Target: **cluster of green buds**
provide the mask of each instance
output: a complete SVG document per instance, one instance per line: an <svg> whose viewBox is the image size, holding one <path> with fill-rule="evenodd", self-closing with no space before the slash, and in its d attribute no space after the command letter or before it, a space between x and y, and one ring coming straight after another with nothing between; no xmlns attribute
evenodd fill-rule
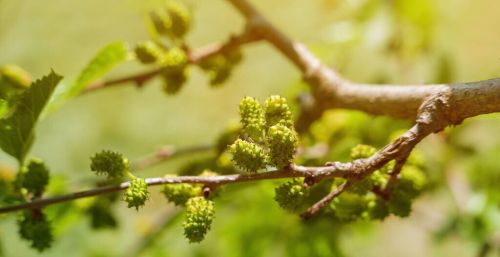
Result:
<svg viewBox="0 0 500 257"><path fill-rule="evenodd" d="M38 159L31 159L26 166L23 167L17 175L16 184L34 196L41 196L45 190L45 189L49 182L49 171L42 160Z"/></svg>
<svg viewBox="0 0 500 257"><path fill-rule="evenodd" d="M129 208L135 207L137 210L144 205L149 198L149 193L147 184L144 179L136 177L129 170L128 161L121 153L105 150L104 150L91 157L91 162L90 169L98 175L106 175L110 179L114 180L121 179L126 176L131 180L127 189L124 195L123 200L128 203Z"/></svg>
<svg viewBox="0 0 500 257"><path fill-rule="evenodd" d="M163 80L163 91L168 95L172 95L178 93L186 82L189 76L189 67L190 61L187 52L189 48L183 40L191 28L191 14L189 9L184 3L174 0L170 0L165 2L161 8L151 12L149 16L152 27L151 32L153 31L152 40L138 43L135 48L135 56L142 64L158 66L159 74ZM215 86L223 84L230 76L234 67L241 61L242 55L239 49L231 51L221 51L221 53L205 57L198 61L194 62L204 71L208 74L211 86ZM164 39L168 39L166 43Z"/></svg>
<svg viewBox="0 0 500 257"><path fill-rule="evenodd" d="M165 3L164 8L154 11L150 13L150 19L154 27L156 32L161 36L165 36L172 40L182 40L189 30L191 26L191 14L187 7L180 2L171 0Z"/></svg>
<svg viewBox="0 0 500 257"><path fill-rule="evenodd" d="M164 186L162 192L168 201L173 203L177 206L185 206L187 201L191 198L201 195L201 187L196 185L188 184L180 183L182 184L168 184Z"/></svg>
<svg viewBox="0 0 500 257"><path fill-rule="evenodd" d="M172 0L167 2L159 9L150 13L150 20L153 26L157 36L151 41L145 41L137 44L135 50L135 55L142 64L148 64L157 66L160 71L160 75L163 80L163 89L166 94L170 95L178 93L187 80L189 75L188 62L188 57L184 46L183 39L191 27L191 14L187 7L183 3ZM161 37L165 37L170 40L170 44L166 44L162 42Z"/></svg>
<svg viewBox="0 0 500 257"><path fill-rule="evenodd" d="M149 199L149 194L148 187L144 179L135 177L130 182L129 186L125 192L124 195L123 199L128 203L128 207L130 208L134 207L137 211L140 207L144 206L145 202Z"/></svg>
<svg viewBox="0 0 500 257"><path fill-rule="evenodd" d="M186 218L183 224L184 230L184 234L188 239L190 243L194 243L201 242L204 238L206 234L210 229L215 213L214 203L210 200L206 199L202 196L190 198L186 203Z"/></svg>
<svg viewBox="0 0 500 257"><path fill-rule="evenodd" d="M207 73L209 77L210 85L215 87L220 85L227 81L228 78L230 77L235 66L241 62L242 58L242 54L240 50L236 50L228 53L219 54L211 57L204 60L199 63L199 67Z"/></svg>
<svg viewBox="0 0 500 257"><path fill-rule="evenodd" d="M35 209L31 210L23 211L20 215L17 222L20 236L31 243L31 247L36 249L41 252L45 250L51 246L53 239L51 222L40 209ZM17 189L27 197L31 199L39 198L44 193L49 182L49 170L42 160L34 158L30 160L26 165L21 168L14 182Z"/></svg>
<svg viewBox="0 0 500 257"><path fill-rule="evenodd" d="M238 139L230 146L230 150L233 155L233 160L237 166L246 171L256 171L265 168L267 162L267 158L265 150L257 144L246 141L244 140Z"/></svg>
<svg viewBox="0 0 500 257"><path fill-rule="evenodd" d="M411 211L411 207L412 201L423 191L426 181L425 175L420 167L416 166L411 162L407 163L402 169L398 179L389 184L390 173L395 165L392 161L385 165L385 166L369 175L354 183L348 190L337 197L330 203L329 208L331 214L337 219L344 222L353 221L361 219L377 219L381 220L392 214L402 217L408 216ZM367 158L376 153L376 148L366 145L358 145L351 149L351 157L353 160L363 158ZM388 195L381 195L376 192L383 191L388 193ZM337 182L334 186L338 186Z"/></svg>
<svg viewBox="0 0 500 257"><path fill-rule="evenodd" d="M281 169L289 165L295 153L298 146L298 136L294 129L290 110L286 102L285 98L275 95L266 99L264 107L255 99L250 97L245 97L240 104L240 112L241 122L243 129L241 139L236 140L229 148L233 156L233 161L235 165L246 171L251 171L255 172L264 168L268 165Z"/></svg>
<svg viewBox="0 0 500 257"><path fill-rule="evenodd" d="M303 185L303 179L294 179L282 184L275 188L275 195L274 199L279 205L282 208L293 213L301 211L303 206L304 206L304 202L309 193L307 189Z"/></svg>
<svg viewBox="0 0 500 257"><path fill-rule="evenodd" d="M136 56L141 63L146 64L152 64L158 66L160 69L161 76L164 82L163 85L164 92L168 94L175 94L180 90L187 80L189 74L188 65L188 58L186 52L178 46L170 47L166 47L157 42L149 41L138 43L135 49Z"/></svg>
<svg viewBox="0 0 500 257"><path fill-rule="evenodd" d="M128 159L124 158L122 154L117 152L106 150L104 150L91 157L91 162L90 169L98 175L106 175L108 179L113 179L122 178L128 170Z"/></svg>
<svg viewBox="0 0 500 257"><path fill-rule="evenodd" d="M17 221L19 228L19 233L21 237L31 243L31 247L36 249L41 252L45 250L50 247L53 241L52 228L51 223L46 217L42 211L38 210L30 210L22 212Z"/></svg>

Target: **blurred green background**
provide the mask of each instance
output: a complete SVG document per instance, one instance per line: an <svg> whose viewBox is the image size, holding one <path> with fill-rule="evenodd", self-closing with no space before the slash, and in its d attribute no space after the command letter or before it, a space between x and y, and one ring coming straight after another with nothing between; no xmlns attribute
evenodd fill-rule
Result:
<svg viewBox="0 0 500 257"><path fill-rule="evenodd" d="M428 171L435 186L415 203L412 215L405 219L391 217L382 222L362 222L340 225L323 220L308 224L280 210L273 200L275 182L267 182L230 186L217 202L217 212L213 229L201 244L189 245L182 235L181 219L175 220L140 256L476 256L485 242L498 245L500 238L500 161L499 114L490 114L468 120L460 126L426 139L418 148L427 157ZM424 0L420 1L400 0L274 0L251 0L278 27L292 38L308 45L326 64L335 67L350 80L372 83L422 83L471 81L500 77L500 3L496 0ZM51 185L53 192L82 190L92 187L95 179L89 168L89 156L102 149L118 150L133 161L165 144L186 146L213 142L228 123L238 118L237 106L242 97L248 95L262 99L271 94L285 95L291 99L306 87L300 82L301 74L285 58L265 43L258 43L244 48L244 60L224 87L211 89L203 72L193 68L188 85L175 97L163 95L158 80L139 90L130 84L77 97L39 123L32 155L43 158L56 176ZM0 0L0 64L14 63L24 68L36 78L48 73L51 68L71 81L99 49L112 41L125 40L131 44L149 38L145 23L148 11L157 7L162 1L115 0L64 1ZM49 212L56 221L56 241L50 250L39 254L18 238L14 215L1 217L0 240L6 256L133 256L141 239L154 228L157 220L177 212L154 188L151 201L139 212L116 204L119 229L92 231L86 214L75 209L69 214L56 216L64 207L48 207ZM220 0L185 0L193 12L194 26L186 41L194 48L225 40L230 34L240 32L244 21L231 6ZM374 141L380 146L387 130L405 128L410 124L383 118L371 117L354 112L330 113L333 120L339 115L352 116L357 127L379 126L380 136L369 129L353 140L359 142ZM195 156L178 159L141 172L141 176L159 176L177 171L179 165L192 160ZM130 61L106 76L111 78L140 71L144 68ZM15 160L0 152L0 165L15 167ZM494 249L486 256L500 256L499 249ZM86 206L83 199L75 206ZM344 141L349 146L358 142Z"/></svg>

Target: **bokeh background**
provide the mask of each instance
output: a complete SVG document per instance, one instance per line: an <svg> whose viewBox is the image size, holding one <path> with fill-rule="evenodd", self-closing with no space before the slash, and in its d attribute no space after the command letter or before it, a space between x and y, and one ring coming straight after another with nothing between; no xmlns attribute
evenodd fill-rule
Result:
<svg viewBox="0 0 500 257"><path fill-rule="evenodd" d="M414 205L412 216L404 219L392 217L382 222L357 222L350 224L337 224L324 220L308 224L278 208L273 199L275 182L267 182L230 186L217 201L217 212L213 228L203 243L190 245L182 235L182 215L159 194L159 188L152 189L152 199L139 213L119 203L113 206L119 225L117 229L92 230L84 210L87 199L66 206L72 210L66 213L63 206L48 207L49 217L54 218L56 241L50 250L39 254L18 237L14 214L0 218L0 240L5 256L333 256L477 256L486 243L492 247L487 256L499 256L500 226L500 138L498 134L500 115L491 114L466 120L464 124L428 138L418 148L426 158L427 170L432 186ZM340 73L352 80L371 83L424 83L472 81L500 77L500 2L496 0L420 0L309 0L251 0L266 16L292 38L307 44L326 64L337 68ZM270 94L281 94L293 99L304 87L300 73L282 56L266 43L256 43L243 49L244 59L223 87L211 89L203 71L193 68L188 84L174 97L161 93L160 81L154 81L140 90L129 84L84 95L69 102L39 123L32 155L43 158L55 175L50 186L52 194L91 188L97 180L89 170L89 156L102 149L113 149L123 153L133 161L165 145L188 146L213 142L229 123L238 119L237 106L241 98L248 95L263 99ZM37 78L53 69L71 82L96 52L108 43L123 40L132 44L149 38L146 23L147 13L160 5L162 1L112 0L67 1L63 0L0 0L0 64L14 63L24 68ZM342 159L343 150L361 142L381 146L392 131L408 127L409 123L381 117L373 117L351 111L329 112L325 118L313 127L314 133L323 135L334 150L329 157ZM243 20L233 8L224 1L214 0L185 0L193 12L194 26L186 41L194 48L221 41L242 29ZM196 155L178 159L140 172L141 176L158 176L176 172L179 166L206 155ZM111 78L144 70L141 66L130 61L106 76ZM165 217L174 217L144 250L140 245ZM340 128L357 132L334 140L328 136ZM0 152L0 165L15 168L15 160Z"/></svg>

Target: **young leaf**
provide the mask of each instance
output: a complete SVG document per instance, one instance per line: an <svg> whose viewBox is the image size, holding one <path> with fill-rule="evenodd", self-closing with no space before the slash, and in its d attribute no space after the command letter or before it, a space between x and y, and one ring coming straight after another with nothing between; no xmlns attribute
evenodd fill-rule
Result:
<svg viewBox="0 0 500 257"><path fill-rule="evenodd" d="M118 64L128 59L130 55L128 45L124 42L115 42L106 46L97 53L96 55L81 72L77 79L71 84L66 84L57 91L54 97L51 101L48 108L48 112L51 112L60 106L65 101L78 95L87 86L107 73Z"/></svg>
<svg viewBox="0 0 500 257"><path fill-rule="evenodd" d="M5 152L14 157L22 164L26 154L30 148L34 138L33 131L39 116L42 110L48 101L56 86L62 78L60 75L58 75L52 71L50 74L34 82L31 87L24 92L20 97L19 101L15 110L11 115L0 120L0 146Z"/></svg>

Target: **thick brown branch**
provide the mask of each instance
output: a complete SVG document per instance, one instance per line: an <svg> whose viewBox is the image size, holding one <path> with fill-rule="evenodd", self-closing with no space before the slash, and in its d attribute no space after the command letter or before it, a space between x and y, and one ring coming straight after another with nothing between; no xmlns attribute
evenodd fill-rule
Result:
<svg viewBox="0 0 500 257"><path fill-rule="evenodd" d="M371 85L354 83L343 78L332 69L326 67L302 44L293 41L276 28L268 21L246 0L228 0L247 20L249 24L257 27L262 38L271 43L274 47L288 58L303 74L305 79L311 86L313 98L305 107L303 112L299 118L296 128L300 131L305 131L314 120L318 119L325 110L333 108L342 108L358 110L377 115L386 115L398 118L415 119L422 104L429 98L440 95L448 110L444 112L443 117L448 125L460 123L464 119L482 114L500 111L500 78L477 82L435 85Z"/></svg>

